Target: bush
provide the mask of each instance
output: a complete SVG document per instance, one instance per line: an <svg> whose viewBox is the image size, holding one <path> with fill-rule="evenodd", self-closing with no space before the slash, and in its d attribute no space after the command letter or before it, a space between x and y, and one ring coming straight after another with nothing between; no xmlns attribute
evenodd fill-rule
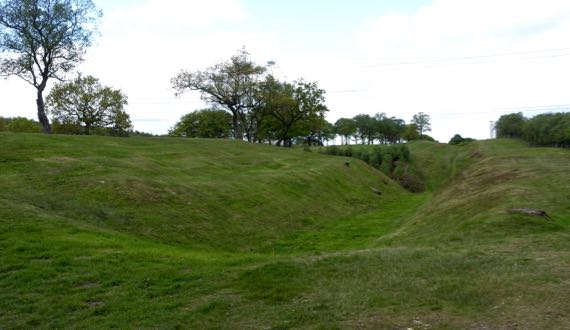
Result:
<svg viewBox="0 0 570 330"><path fill-rule="evenodd" d="M58 120L54 120L52 124L52 132L55 134L81 135L84 134L84 128L77 124L68 122L59 122Z"/></svg>
<svg viewBox="0 0 570 330"><path fill-rule="evenodd" d="M410 152L407 146L403 144L401 145L400 146L400 152L402 160L406 161L406 162L410 160Z"/></svg>
<svg viewBox="0 0 570 330"><path fill-rule="evenodd" d="M463 138L461 135L457 134L456 133L450 140L448 144L453 145L465 145L476 140L473 139L471 138Z"/></svg>
<svg viewBox="0 0 570 330"><path fill-rule="evenodd" d="M40 123L30 119L22 117L16 117L10 119L7 125L7 129L12 132L25 133L42 133L42 127Z"/></svg>
<svg viewBox="0 0 570 330"><path fill-rule="evenodd" d="M425 185L421 179L417 176L413 174L404 174L398 178L400 185L410 192L421 192L425 191Z"/></svg>
<svg viewBox="0 0 570 330"><path fill-rule="evenodd" d="M336 146L332 146L324 149L326 154L333 155L338 155L339 153L339 148Z"/></svg>
<svg viewBox="0 0 570 330"><path fill-rule="evenodd" d="M365 162L370 164L370 155L368 151L366 150L362 150L359 158Z"/></svg>
<svg viewBox="0 0 570 330"><path fill-rule="evenodd" d="M380 146L375 146L373 151L369 158L369 164L374 167L379 169L381 166L383 162L383 154L382 150Z"/></svg>
<svg viewBox="0 0 570 330"><path fill-rule="evenodd" d="M7 130L7 126L6 122L4 118L0 117L0 131L5 131Z"/></svg>

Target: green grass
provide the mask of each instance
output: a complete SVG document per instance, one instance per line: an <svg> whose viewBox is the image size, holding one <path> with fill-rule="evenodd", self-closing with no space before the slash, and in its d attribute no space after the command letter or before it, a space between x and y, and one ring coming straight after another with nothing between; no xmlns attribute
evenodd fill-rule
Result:
<svg viewBox="0 0 570 330"><path fill-rule="evenodd" d="M570 154L568 150L529 147L520 142L507 140L483 141L460 147L423 142L410 144L412 170L422 175L429 192L410 194L379 172L357 160L327 156L308 152L226 141L144 138L114 138L0 134L0 328L265 328L276 329L301 328L403 328L426 329L492 328L565 329L570 323L570 180ZM546 210L553 220L510 214L507 209L524 207Z"/></svg>

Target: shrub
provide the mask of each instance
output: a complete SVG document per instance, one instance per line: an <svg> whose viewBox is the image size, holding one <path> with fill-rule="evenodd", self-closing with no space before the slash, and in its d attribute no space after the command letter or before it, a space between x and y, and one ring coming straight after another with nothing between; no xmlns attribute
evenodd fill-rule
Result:
<svg viewBox="0 0 570 330"><path fill-rule="evenodd" d="M30 119L22 117L16 117L10 119L7 125L7 129L12 132L27 133L38 133L42 132L42 127L40 123Z"/></svg>
<svg viewBox="0 0 570 330"><path fill-rule="evenodd" d="M369 159L369 164L374 167L379 169L381 166L383 162L383 154L382 150L380 146L375 146L373 151L372 154Z"/></svg>
<svg viewBox="0 0 570 330"><path fill-rule="evenodd" d="M370 155L368 151L366 150L362 150L359 158L365 162L370 164Z"/></svg>
<svg viewBox="0 0 570 330"><path fill-rule="evenodd" d="M69 122L59 122L58 120L54 120L52 124L52 132L55 134L60 134L79 135L84 134L84 128L83 128L78 124L73 123Z"/></svg>
<svg viewBox="0 0 570 330"><path fill-rule="evenodd" d="M400 185L410 192L421 192L425 191L425 185L421 179L416 175L407 173L408 174L404 174L398 178Z"/></svg>

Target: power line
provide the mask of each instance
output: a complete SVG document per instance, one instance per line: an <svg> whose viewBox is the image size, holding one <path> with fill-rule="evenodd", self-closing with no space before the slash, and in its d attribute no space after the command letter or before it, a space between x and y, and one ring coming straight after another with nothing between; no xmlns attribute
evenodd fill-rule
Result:
<svg viewBox="0 0 570 330"><path fill-rule="evenodd" d="M561 112L570 111L570 104L564 104L560 105L548 105L538 106L522 107L500 108L488 111L457 112L437 113L432 115L433 117L444 116L454 116L467 115L490 114L497 114L517 112L525 112L529 113L540 112L552 112L556 111Z"/></svg>
<svg viewBox="0 0 570 330"><path fill-rule="evenodd" d="M363 67L387 66L394 65L414 65L427 63L448 62L453 62L474 59L494 58L499 57L504 57L518 55L523 55L554 52L570 51L570 47L566 48L562 48L542 50L536 50L506 53L485 55L464 56L460 57L435 58L425 59L421 59L409 61L404 61L387 63L373 64L367 65ZM570 55L570 54L557 54L556 56L566 56ZM544 55L549 57L553 55L551 55Z"/></svg>

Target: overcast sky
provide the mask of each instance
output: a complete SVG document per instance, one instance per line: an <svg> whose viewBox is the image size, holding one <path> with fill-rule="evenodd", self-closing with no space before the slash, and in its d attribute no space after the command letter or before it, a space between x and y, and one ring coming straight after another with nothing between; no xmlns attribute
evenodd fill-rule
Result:
<svg viewBox="0 0 570 330"><path fill-rule="evenodd" d="M408 0L404 1L372 0L184 0L94 0L104 14L99 27L100 33L79 70L98 77L103 84L122 89L129 97L128 110L136 129L156 133L165 133L183 114L205 106L195 92L176 98L169 81L182 69L195 70L202 69L227 59L245 45L253 59L261 65L273 60L277 63L276 74L291 81L300 78L318 82L327 92L328 120L333 122L342 117L352 117L360 113L374 114L380 112L410 121L413 115L421 111L431 115L433 137L445 143L455 134L482 139L489 137L489 121L498 119L501 114L521 111L530 116L545 112L570 110L570 0ZM34 88L16 77L0 81L0 116L21 116L36 118Z"/></svg>

